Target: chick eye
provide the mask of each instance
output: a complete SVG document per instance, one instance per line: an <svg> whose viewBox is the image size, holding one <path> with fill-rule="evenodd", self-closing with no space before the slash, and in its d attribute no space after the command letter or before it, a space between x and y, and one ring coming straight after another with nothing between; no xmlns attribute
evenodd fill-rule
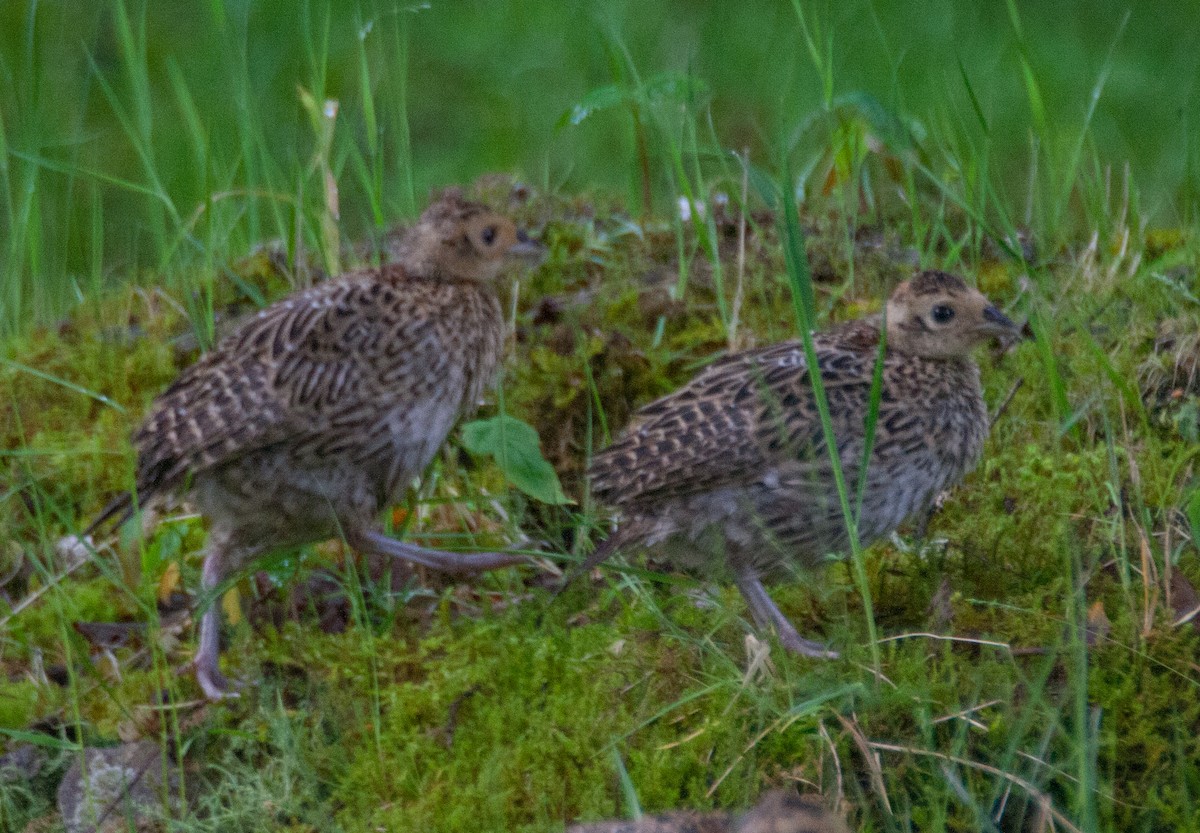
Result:
<svg viewBox="0 0 1200 833"><path fill-rule="evenodd" d="M491 246L495 241L497 230L495 226L487 226L480 232L480 238L485 246Z"/></svg>
<svg viewBox="0 0 1200 833"><path fill-rule="evenodd" d="M949 322L954 317L955 312L952 307L945 305L935 305L931 311L931 316L934 321L941 324Z"/></svg>

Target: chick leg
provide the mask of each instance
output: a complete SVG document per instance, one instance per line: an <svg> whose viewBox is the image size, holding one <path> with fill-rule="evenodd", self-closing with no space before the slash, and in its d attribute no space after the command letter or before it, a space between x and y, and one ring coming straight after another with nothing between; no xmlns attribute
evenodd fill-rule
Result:
<svg viewBox="0 0 1200 833"><path fill-rule="evenodd" d="M779 609L767 593L754 569L749 566L736 569L735 578L738 587L747 603L754 620L760 629L775 629L781 644L788 650L800 655L813 658L838 658L839 654L835 651L829 650L819 643L801 637L795 627Z"/></svg>
<svg viewBox="0 0 1200 833"><path fill-rule="evenodd" d="M473 573L497 569L521 563L525 560L518 556L499 553L456 553L423 547L394 539L380 532L372 530L356 530L347 534L347 542L360 552L402 559L437 571L451 573Z"/></svg>
<svg viewBox="0 0 1200 833"><path fill-rule="evenodd" d="M202 595L208 605L201 618L199 645L193 660L197 680L205 696L212 701L239 696L219 668L220 644L219 632L221 617L219 600L216 596L216 590L227 575L231 543L228 536L214 529L210 534L202 570Z"/></svg>

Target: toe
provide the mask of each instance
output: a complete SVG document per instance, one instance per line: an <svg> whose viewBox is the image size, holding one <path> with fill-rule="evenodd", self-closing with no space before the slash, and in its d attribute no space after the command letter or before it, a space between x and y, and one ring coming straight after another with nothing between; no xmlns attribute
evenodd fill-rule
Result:
<svg viewBox="0 0 1200 833"><path fill-rule="evenodd" d="M814 641L806 639L794 633L789 634L780 633L780 642L787 650L798 655L818 659L838 659L841 655L836 651L827 648L823 645Z"/></svg>
<svg viewBox="0 0 1200 833"><path fill-rule="evenodd" d="M218 670L197 667L196 672L197 681L206 698L211 701L217 701L236 698L240 696L234 685Z"/></svg>

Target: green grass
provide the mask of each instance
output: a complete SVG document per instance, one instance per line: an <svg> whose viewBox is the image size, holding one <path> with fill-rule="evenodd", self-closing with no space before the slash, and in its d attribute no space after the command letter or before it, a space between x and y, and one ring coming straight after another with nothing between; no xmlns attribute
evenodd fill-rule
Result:
<svg viewBox="0 0 1200 833"><path fill-rule="evenodd" d="M1197 39L1159 6L934 3L919 15L902 3L658 4L433 3L430 7L267 3L176 8L132 3L0 6L0 579L0 726L11 747L34 731L49 759L32 783L0 779L0 830L52 823L54 784L84 745L148 736L172 747L192 802L162 829L556 831L569 819L632 816L677 807L743 806L772 784L819 789L863 831L1190 830L1200 826L1200 701L1188 588L1200 581L1199 368ZM392 522L406 534L444 546L519 546L567 570L606 526L581 477L589 455L623 427L636 407L674 388L730 346L767 343L872 310L914 262L964 272L1036 336L1006 356L980 356L989 404L1006 401L979 467L933 519L927 538L881 542L773 592L803 633L827 639L852 659L818 663L772 653L767 669L748 675L748 614L733 589L624 563L553 598L532 569L507 570L462 587L374 577L337 547L316 547L257 565L270 581L241 576L223 602L245 614L230 630L229 669L256 684L241 701L194 714L153 708L195 696L194 681L176 673L192 642L159 612L172 591L197 587L203 524L174 510L145 540L128 530L74 567L55 548L132 477L128 435L151 399L236 315L373 254L390 223L419 211L429 188L498 169L518 173L534 197L513 207L503 182L476 186L541 234L550 254L513 299L518 337L487 418L501 411L532 424L573 505L545 506L511 486L489 455L469 456L457 435ZM151 622L142 646L115 651L121 676L73 630L75 621ZM342 602L301 591L321 571L332 575ZM851 521L857 496L840 493Z"/></svg>
<svg viewBox="0 0 1200 833"><path fill-rule="evenodd" d="M379 233L389 218L413 215L431 186L515 168L544 189L627 191L631 207L704 186L686 151L715 143L776 170L787 152L812 191L824 188L830 168L844 180L894 185L909 196L932 179L976 221L974 246L981 228L1032 227L1053 245L1100 225L1106 167L1129 164L1139 188L1134 218L1171 224L1197 216L1197 31L1167 25L1168 9L1074 2L1024 7L949 2L927 5L918 16L898 3L713 5L700 12L677 1L631 11L628 4L546 3L322 4L317 2L195 5L186 10L125 0L91 5L85 12L47 3L0 5L0 224L5 240L1 326L10 332L29 316L59 315L90 289L140 274L204 287L223 262L272 237L335 262L322 181L327 169L338 178L340 227L356 238ZM702 119L680 119L669 77L695 79ZM943 231L910 200L913 240L931 252ZM301 102L338 101L331 133ZM626 103L595 108L597 92L611 86L627 91ZM860 170L864 160L894 157L909 163L903 170ZM840 190L847 215L858 213L857 189ZM203 297L193 315L205 321Z"/></svg>

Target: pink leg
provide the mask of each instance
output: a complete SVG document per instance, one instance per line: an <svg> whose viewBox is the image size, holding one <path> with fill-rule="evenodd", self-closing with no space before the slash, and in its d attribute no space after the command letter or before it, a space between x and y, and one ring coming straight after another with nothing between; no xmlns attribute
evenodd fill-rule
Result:
<svg viewBox="0 0 1200 833"><path fill-rule="evenodd" d="M214 529L210 534L202 572L202 597L207 604L201 619L199 643L193 662L198 682L205 696L212 701L238 696L230 682L222 673L219 666L221 609L217 589L227 576L231 565L231 543L229 534Z"/></svg>
<svg viewBox="0 0 1200 833"><path fill-rule="evenodd" d="M522 563L523 557L501 553L457 553L427 548L394 539L374 530L347 531L347 543L361 552L402 559L437 571L449 573L474 573L497 569Z"/></svg>
<svg viewBox="0 0 1200 833"><path fill-rule="evenodd" d="M774 629L778 635L780 642L787 650L803 656L815 658L838 658L839 654L816 642L801 637L795 627L779 609L767 593L755 571L750 568L743 568L736 571L735 576L736 582L746 601L756 624L763 629Z"/></svg>

